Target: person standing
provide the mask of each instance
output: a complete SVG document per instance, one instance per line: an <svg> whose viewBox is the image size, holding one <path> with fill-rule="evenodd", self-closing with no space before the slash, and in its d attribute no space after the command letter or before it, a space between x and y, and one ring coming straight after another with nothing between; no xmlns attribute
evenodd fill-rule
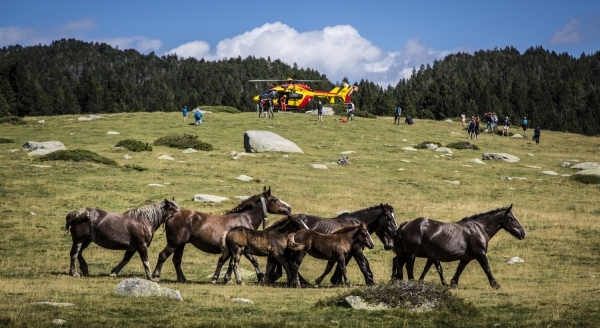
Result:
<svg viewBox="0 0 600 328"><path fill-rule="evenodd" d="M323 111L323 107L321 101L319 101L317 106L318 116L318 121L323 121L322 117Z"/></svg>
<svg viewBox="0 0 600 328"><path fill-rule="evenodd" d="M475 118L473 117L472 117L468 124L468 135L469 139L473 139L474 137L475 122Z"/></svg>
<svg viewBox="0 0 600 328"><path fill-rule="evenodd" d="M270 118L274 118L273 107L273 102L272 98L268 98L268 111L267 116Z"/></svg>
<svg viewBox="0 0 600 328"><path fill-rule="evenodd" d="M526 133L528 122L527 118L525 116L522 123L522 128L524 133L524 137L527 137Z"/></svg>
<svg viewBox="0 0 600 328"><path fill-rule="evenodd" d="M282 111L286 111L287 104L286 103L286 97L284 94L279 100L280 104L280 107Z"/></svg>
<svg viewBox="0 0 600 328"><path fill-rule="evenodd" d="M486 129L488 133L492 133L493 131L492 114L493 113L489 112L484 116L484 118L486 121Z"/></svg>
<svg viewBox="0 0 600 328"><path fill-rule="evenodd" d="M535 129L534 130L534 134L533 138L536 142L536 145L539 145L539 141L541 132L539 125L536 125Z"/></svg>
<svg viewBox="0 0 600 328"><path fill-rule="evenodd" d="M494 128L497 128L498 124L498 118L495 112L492 112L492 132L494 132Z"/></svg>
<svg viewBox="0 0 600 328"><path fill-rule="evenodd" d="M475 120L474 135L475 133L475 140L479 140L480 128L480 119L478 115Z"/></svg>
<svg viewBox="0 0 600 328"><path fill-rule="evenodd" d="M466 116L465 114L461 114L461 116L462 128L464 129L466 121Z"/></svg>
<svg viewBox="0 0 600 328"><path fill-rule="evenodd" d="M202 124L203 113L202 115L202 113L197 107L194 111L195 124L197 125Z"/></svg>
<svg viewBox="0 0 600 328"><path fill-rule="evenodd" d="M257 105L258 105L258 117L261 118L262 118L264 109L263 106L264 99L260 99Z"/></svg>
<svg viewBox="0 0 600 328"><path fill-rule="evenodd" d="M395 109L394 116L394 124L396 124L400 125L401 113L401 108L399 103L398 103Z"/></svg>
<svg viewBox="0 0 600 328"><path fill-rule="evenodd" d="M506 117L504 121L503 134L501 135L506 136L510 135L509 134L509 128L510 124L509 117Z"/></svg>
<svg viewBox="0 0 600 328"><path fill-rule="evenodd" d="M186 106L184 106L182 110L183 118L183 122L185 123L187 119L188 110Z"/></svg>
<svg viewBox="0 0 600 328"><path fill-rule="evenodd" d="M350 102L348 103L347 104L347 120L349 121L353 120L354 113L355 107L353 103L354 102Z"/></svg>

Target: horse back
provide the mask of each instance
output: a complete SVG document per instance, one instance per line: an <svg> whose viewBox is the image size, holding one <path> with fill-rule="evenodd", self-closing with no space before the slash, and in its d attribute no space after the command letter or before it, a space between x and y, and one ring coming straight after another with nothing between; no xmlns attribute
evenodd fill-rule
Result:
<svg viewBox="0 0 600 328"><path fill-rule="evenodd" d="M446 262L467 259L470 257L469 252L470 243L469 236L469 228L464 226L461 222L449 223L439 221L426 218L419 218L409 222L401 228L401 239L403 251L420 256L426 256L437 260Z"/></svg>

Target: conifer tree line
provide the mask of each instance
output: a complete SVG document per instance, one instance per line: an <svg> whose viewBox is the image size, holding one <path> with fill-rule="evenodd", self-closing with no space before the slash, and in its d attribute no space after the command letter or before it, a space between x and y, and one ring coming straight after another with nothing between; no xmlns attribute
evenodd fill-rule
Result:
<svg viewBox="0 0 600 328"><path fill-rule="evenodd" d="M334 84L318 71L287 64L278 59L248 57L210 61L167 55L159 57L154 53L142 54L132 49L122 50L103 43L85 42L72 39L61 39L50 44L24 47L17 45L0 48L0 117L152 111L179 111L184 104L190 108L202 105L231 106L243 111L256 111L252 97L270 86L266 83L249 83L250 79L288 78L325 80L311 85L316 90L330 90ZM410 115L416 118L437 119L456 118L463 114L483 117L484 113L494 111L500 118L509 117L513 125L518 125L525 115L532 125L539 125L544 129L594 135L600 134L600 52L591 55L583 54L577 59L566 53L559 54L539 47L531 47L522 54L512 46L503 49L481 50L472 54L464 53L451 54L441 60L413 69L411 76L401 80L394 86L382 87L367 80L354 82L360 89L352 97L357 109L377 115L391 115L396 105L401 104L403 116ZM317 104L309 104L311 110Z"/></svg>

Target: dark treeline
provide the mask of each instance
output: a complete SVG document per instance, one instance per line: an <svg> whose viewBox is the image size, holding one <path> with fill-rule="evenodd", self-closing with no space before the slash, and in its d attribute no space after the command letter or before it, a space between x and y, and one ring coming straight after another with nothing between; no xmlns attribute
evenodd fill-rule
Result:
<svg viewBox="0 0 600 328"><path fill-rule="evenodd" d="M255 111L252 97L269 86L247 82L251 79L286 78L327 80L326 76L315 70L298 68L296 64L291 66L277 60L250 57L208 61L171 55L159 57L152 53L145 55L131 49L122 50L103 43L88 43L71 39L63 39L46 46L11 46L0 49L0 116L78 114L147 111L178 111L182 106L215 105L233 106L243 111ZM397 85L383 88L365 79L356 83L360 91L352 95L357 109L379 115L390 115L398 102L403 107L403 115L431 119L455 118L464 113L469 116L480 115L494 110L502 120L507 115L515 125L526 115L533 125L538 124L545 129L593 135L600 135L600 52L575 58L567 54L558 54L539 47L529 49L522 54L513 47L502 49L453 54L433 63L414 70L410 78L400 80ZM316 89L329 90L333 85L328 81L312 86Z"/></svg>

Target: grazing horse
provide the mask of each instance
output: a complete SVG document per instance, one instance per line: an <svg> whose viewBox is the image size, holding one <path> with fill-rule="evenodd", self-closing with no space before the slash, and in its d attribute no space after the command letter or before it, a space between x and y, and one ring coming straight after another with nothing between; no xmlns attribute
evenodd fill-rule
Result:
<svg viewBox="0 0 600 328"><path fill-rule="evenodd" d="M512 203L509 207L501 208L464 218L460 221L453 223L446 223L424 218L419 218L405 224L397 232L400 243L396 249L401 256L396 257L398 271L406 264L408 279L414 279L413 272L415 257L425 257L431 260L445 262L460 261L455 274L451 281L451 286L457 289L460 275L468 263L472 260L477 260L486 274L491 286L496 289L502 288L492 275L486 254L489 240L502 228L520 240L524 239L526 234L525 230L513 214Z"/></svg>
<svg viewBox="0 0 600 328"><path fill-rule="evenodd" d="M151 278L147 249L150 245L155 231L166 221L176 213L180 211L179 205L174 201L165 199L164 201L134 209L121 214L114 213L99 209L90 207L83 208L77 211L70 212L66 217L66 223L65 230L71 233L73 243L70 253L70 269L69 274L74 277L79 277L75 267L75 259L79 261L81 271L84 276L88 275L88 266L82 255L83 251L87 248L92 241L104 248L114 250L126 250L122 261L111 271L111 276L116 276L137 251L140 255L146 274L147 279Z"/></svg>
<svg viewBox="0 0 600 328"><path fill-rule="evenodd" d="M185 283L186 279L181 269L181 265L184 248L188 242L206 253L215 254L221 254L220 238L224 232L239 226L255 230L263 223L265 227L267 223L267 213L278 214L291 214L291 206L271 194L271 190L264 187L262 193L252 196L241 203L236 207L223 215L203 213L191 210L184 210L179 212L165 224L165 228L167 240L167 245L159 255L157 263L152 276L158 281L160 276L163 264L170 255L174 253L173 258L173 263L175 267L178 282ZM264 276L259 267L258 260L252 255L244 254L252 263L256 271L258 280L262 280Z"/></svg>
<svg viewBox="0 0 600 328"><path fill-rule="evenodd" d="M393 207L388 204L381 204L349 213L345 213L333 218L324 218L312 215L306 215L306 224L311 230L327 234L343 227L364 223L371 235L374 231L382 242L386 250L392 249L394 244L394 238L397 228ZM374 282L372 273L370 269L369 264L363 253L363 246L356 244L349 253L346 261L346 265L353 256L363 274L366 285L372 285ZM275 282L281 275L281 266L277 264L274 259L269 258L267 263L276 266L276 272L268 272L272 278L269 283ZM341 283L341 273L339 265L335 271L331 279L331 283L336 285ZM304 286L307 284L301 276L299 278Z"/></svg>
<svg viewBox="0 0 600 328"><path fill-rule="evenodd" d="M283 265L286 271L289 283L291 284L291 271L288 263L285 259L285 252L288 247L288 234L297 232L302 229L309 229L304 222L306 216L302 215L290 215L279 220L261 231L250 229L243 227L236 227L224 233L221 238L221 257L219 258L212 282L216 284L223 264L231 257L228 271L224 278L224 282L228 283L231 278L231 271L234 270L237 284L243 284L239 272L239 263L242 253L260 256L269 256L273 257ZM269 273L269 267L265 272ZM268 281L268 275L264 279Z"/></svg>
<svg viewBox="0 0 600 328"><path fill-rule="evenodd" d="M308 254L318 259L328 260L326 268L322 275L317 278L314 286L318 287L323 279L332 269L336 262L341 270L344 282L349 287L353 286L349 282L346 271L346 260L348 255L357 243L361 248L367 246L370 250L375 246L366 225L362 224L343 227L329 234L324 234L311 230L301 230L294 234L289 234L290 244L289 248L293 251L291 260L291 264L293 275L293 280L296 287L300 287L300 283L298 269L302 262L305 255Z"/></svg>

